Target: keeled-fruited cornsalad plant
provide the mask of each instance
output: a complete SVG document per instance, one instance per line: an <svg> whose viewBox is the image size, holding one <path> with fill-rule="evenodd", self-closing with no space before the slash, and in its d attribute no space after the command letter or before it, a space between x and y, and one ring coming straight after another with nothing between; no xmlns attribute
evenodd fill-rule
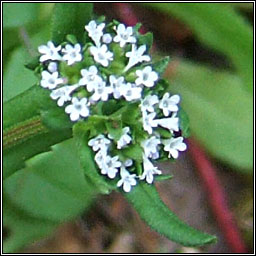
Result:
<svg viewBox="0 0 256 256"><path fill-rule="evenodd" d="M70 152L63 161L69 161L68 164L83 168L83 177L88 184L88 192L93 186L97 193L109 193L113 190L118 190L123 193L134 206L141 216L151 227L172 240L188 246L198 246L215 241L215 237L200 232L188 226L182 222L163 204L154 187L154 181L168 179L172 176L163 173L156 165L158 161L176 159L181 151L185 151L187 147L182 138L187 136L188 124L186 115L179 105L181 96L170 94L168 81L161 77L169 61L168 57L154 62L149 52L152 44L152 34L148 33L142 36L139 32L140 24L133 27L127 26L116 21L106 22L104 17L93 19L84 24L82 29L78 29L74 34L69 33L76 30L59 26L58 14L68 13L68 4L56 4L55 17L57 24L53 30L53 38L45 44L38 47L39 56L27 66L34 70L39 79L38 84L7 107L7 111L17 115L17 124L15 125L12 117L6 121L5 132L5 143L8 159L17 158L17 164L4 163L8 176L23 166L23 162L32 156L47 150L47 147L73 136L61 146L57 145L53 147L54 157L49 154L48 162L53 161L61 165L64 149ZM15 105L24 104L25 108L30 104L36 117L29 117L27 121L22 119L13 109ZM23 154L18 151L12 153L12 147L19 146L35 140L33 152L29 151ZM36 144L36 134L44 137L42 144L47 144L41 147L40 143ZM26 97L33 98L32 102L26 103ZM73 134L62 131L72 128ZM16 130L20 130L22 135L17 136ZM63 220L70 218L69 213ZM83 187L85 194L87 188ZM50 175L54 175L53 169ZM65 176L67 180L72 178Z"/></svg>
<svg viewBox="0 0 256 256"><path fill-rule="evenodd" d="M166 159L167 157L176 159L181 151L186 150L186 145L183 141L178 117L180 97L166 92L167 87L161 80L161 75L158 71L158 67L154 67L149 52L149 46L140 41L139 27L128 27L115 21L108 24L92 20L85 27L85 34L88 40L85 45L79 44L74 36L69 36L67 42L55 46L51 40L45 45L39 46L38 50L41 54L38 72L41 77L40 86L51 91L50 97L57 101L57 105L64 108L65 112L69 115L71 122L84 122L87 126L89 137L88 144L95 153L94 159L101 174L105 175L110 179L118 179L117 186L122 187L125 192L130 192L133 186L142 181L152 185L155 175L162 175L161 171L154 165L157 160Z"/></svg>

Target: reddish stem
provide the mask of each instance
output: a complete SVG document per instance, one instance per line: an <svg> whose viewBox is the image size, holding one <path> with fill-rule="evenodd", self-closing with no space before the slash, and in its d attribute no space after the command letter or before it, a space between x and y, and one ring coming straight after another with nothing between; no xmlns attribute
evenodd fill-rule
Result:
<svg viewBox="0 0 256 256"><path fill-rule="evenodd" d="M235 253L246 253L247 251L244 243L239 233L237 226L234 221L233 215L229 208L223 188L217 175L217 171L198 142L193 139L189 139L188 142L189 148L189 152L198 172L208 196L209 203L215 215L220 228L231 250Z"/></svg>
<svg viewBox="0 0 256 256"><path fill-rule="evenodd" d="M118 14L120 18L121 19L129 26L133 26L140 22L138 20L138 19L133 10L130 4L126 3L114 3L114 5L118 11ZM142 26L140 29L140 33L143 34L144 34L147 32L145 28Z"/></svg>
<svg viewBox="0 0 256 256"><path fill-rule="evenodd" d="M203 184L207 193L208 199L211 206L214 214L222 232L231 250L235 253L246 253L247 251L246 247L239 233L237 226L234 221L232 213L229 209L224 190L223 190L215 168L200 145L193 139L189 139L189 151L194 162ZM114 3L114 5L118 11L119 16L121 20L129 26L133 26L138 23L138 19L132 8L130 4L126 3ZM146 33L146 30L143 26L140 31L142 34Z"/></svg>

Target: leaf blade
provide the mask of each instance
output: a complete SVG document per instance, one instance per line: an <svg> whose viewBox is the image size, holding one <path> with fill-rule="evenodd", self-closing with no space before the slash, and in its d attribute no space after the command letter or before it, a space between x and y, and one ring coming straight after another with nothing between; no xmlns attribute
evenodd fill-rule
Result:
<svg viewBox="0 0 256 256"><path fill-rule="evenodd" d="M130 193L126 193L125 196L138 212L143 220L147 222L151 227L161 234L165 235L168 238L173 241L181 244L185 246L201 246L207 244L212 243L216 241L216 237L203 233L191 227L179 220L177 216L172 213L164 204L161 200L154 186L145 183L143 184L141 183L134 188Z"/></svg>
<svg viewBox="0 0 256 256"><path fill-rule="evenodd" d="M227 5L218 3L148 3L143 5L145 5L151 8L155 8L170 15L173 15L187 24L194 32L198 39L210 47L227 55L236 67L239 73L243 79L245 88L251 93L253 92L253 33L252 28L248 22L231 7Z"/></svg>
<svg viewBox="0 0 256 256"><path fill-rule="evenodd" d="M82 42L83 39L84 27L91 18L93 6L93 4L89 3L56 3L54 8L54 12L52 22L52 39L56 44L62 43L65 39L65 37L69 34L75 35L79 42Z"/></svg>

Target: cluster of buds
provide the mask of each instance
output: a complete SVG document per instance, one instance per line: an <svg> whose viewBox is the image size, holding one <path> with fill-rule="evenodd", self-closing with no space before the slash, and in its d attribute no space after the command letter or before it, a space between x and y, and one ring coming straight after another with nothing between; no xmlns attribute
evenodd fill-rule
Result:
<svg viewBox="0 0 256 256"><path fill-rule="evenodd" d="M82 121L86 122L90 120L90 117L104 115L107 121L108 116L115 116L120 119L116 135L111 134L107 128L94 131L90 136L88 144L95 153L95 161L101 173L111 179L117 179L117 187L123 187L124 192L129 192L140 180L152 184L155 176L163 174L154 164L157 160L169 157L176 159L181 151L187 149L180 132L179 107L180 97L166 92L167 88L160 90L161 79L159 74L154 68L149 55L149 47L141 42L137 27L128 27L115 21L107 24L93 20L85 27L86 44L78 43L74 36L67 36L67 42L57 46L51 40L45 45L39 46L38 50L40 54L41 70L41 78L40 85L44 88L51 90L50 97L57 102L58 107L64 107L72 122ZM130 109L136 114L127 112L124 116L121 109Z"/></svg>

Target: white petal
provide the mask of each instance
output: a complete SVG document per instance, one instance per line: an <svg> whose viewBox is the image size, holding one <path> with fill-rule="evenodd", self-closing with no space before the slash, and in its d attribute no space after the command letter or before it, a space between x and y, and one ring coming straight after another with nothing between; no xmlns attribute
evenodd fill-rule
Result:
<svg viewBox="0 0 256 256"><path fill-rule="evenodd" d="M72 121L77 121L79 118L79 113L77 111L73 111L70 115L71 122Z"/></svg>
<svg viewBox="0 0 256 256"><path fill-rule="evenodd" d="M130 192L131 190L131 184L128 182L124 182L123 189L125 192Z"/></svg>

